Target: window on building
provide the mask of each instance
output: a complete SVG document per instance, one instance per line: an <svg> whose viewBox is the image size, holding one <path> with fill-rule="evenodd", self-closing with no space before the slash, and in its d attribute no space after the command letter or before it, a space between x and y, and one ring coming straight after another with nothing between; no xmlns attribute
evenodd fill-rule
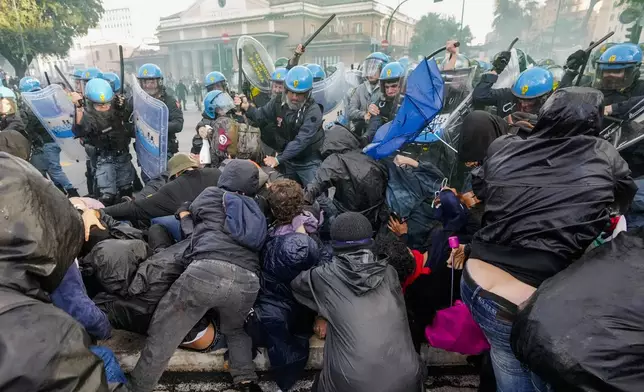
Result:
<svg viewBox="0 0 644 392"><path fill-rule="evenodd" d="M335 30L335 26L331 24L332 25L328 25L328 32L332 34L336 32Z"/></svg>
<svg viewBox="0 0 644 392"><path fill-rule="evenodd" d="M310 29L309 34L313 34L316 30L316 28L315 24L311 24L310 27Z"/></svg>
<svg viewBox="0 0 644 392"><path fill-rule="evenodd" d="M109 59L112 60L113 60L113 53L112 49L109 49Z"/></svg>
<svg viewBox="0 0 644 392"><path fill-rule="evenodd" d="M99 51L95 51L95 53L96 61L100 61L100 55Z"/></svg>
<svg viewBox="0 0 644 392"><path fill-rule="evenodd" d="M362 34L363 32L363 28L362 23L355 23L354 26L354 33L358 34Z"/></svg>

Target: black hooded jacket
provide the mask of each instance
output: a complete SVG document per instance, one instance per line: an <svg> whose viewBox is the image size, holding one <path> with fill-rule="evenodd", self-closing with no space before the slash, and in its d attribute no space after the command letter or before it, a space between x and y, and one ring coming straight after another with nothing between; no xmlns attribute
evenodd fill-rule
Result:
<svg viewBox="0 0 644 392"><path fill-rule="evenodd" d="M107 391L108 389L102 361L89 350L90 338L85 329L70 316L50 303L48 294L58 286L82 245L83 239L83 226L79 215L66 198L34 168L25 161L5 153L0 153L0 204L3 211L3 221L0 230L0 390L13 392L32 391Z"/></svg>
<svg viewBox="0 0 644 392"><path fill-rule="evenodd" d="M388 178L386 169L376 161L361 152L360 143L356 136L343 126L336 124L326 132L325 138L321 150L324 160L315 175L315 179L307 188L307 200L312 201L331 187L336 187L334 199L335 204L341 212L363 212L375 209L384 202Z"/></svg>
<svg viewBox="0 0 644 392"><path fill-rule="evenodd" d="M472 244L470 257L481 259L506 271L522 282L537 288L545 279L553 276L581 256L589 245L608 226L612 211L626 212L637 188L631 178L628 166L611 144L597 137L601 128L603 95L598 91L588 88L567 88L557 90L542 107L537 124L527 140L516 136L505 136L495 140L490 146L487 159L482 167L476 171L473 180L474 193L486 204L482 229L477 232Z"/></svg>
<svg viewBox="0 0 644 392"><path fill-rule="evenodd" d="M498 138L509 133L509 125L501 118L485 111L476 110L469 114L463 119L459 148L459 161L464 162L483 162L486 156L488 148L493 141Z"/></svg>
<svg viewBox="0 0 644 392"><path fill-rule="evenodd" d="M290 283L297 300L322 315L329 323L324 351L324 364L320 374L318 390L341 392L371 392L376 391L399 392L420 391L424 373L420 358L414 348L408 324L403 296L398 277L393 267L389 266L386 259L377 259L370 250L363 249L335 255L332 262L301 273Z"/></svg>

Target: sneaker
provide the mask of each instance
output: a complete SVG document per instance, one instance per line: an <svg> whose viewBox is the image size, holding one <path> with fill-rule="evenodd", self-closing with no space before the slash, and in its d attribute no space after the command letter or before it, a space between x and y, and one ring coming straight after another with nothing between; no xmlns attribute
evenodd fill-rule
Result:
<svg viewBox="0 0 644 392"><path fill-rule="evenodd" d="M76 188L68 188L70 189L66 189L67 196L68 198L75 197L80 197L80 196Z"/></svg>
<svg viewBox="0 0 644 392"><path fill-rule="evenodd" d="M248 382L250 383L245 383L237 384L235 388L237 391L242 392L263 392L261 388L257 383L253 382Z"/></svg>

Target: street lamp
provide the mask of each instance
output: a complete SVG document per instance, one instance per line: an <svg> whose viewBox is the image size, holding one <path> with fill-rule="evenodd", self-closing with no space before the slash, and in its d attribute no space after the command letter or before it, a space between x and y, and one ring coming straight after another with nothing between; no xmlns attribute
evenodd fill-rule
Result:
<svg viewBox="0 0 644 392"><path fill-rule="evenodd" d="M403 0L403 1L399 3L397 7L394 9L389 18L386 30L385 39L385 41L389 42L389 30L393 17L400 7L409 0ZM434 0L435 2L437 1L435 0ZM440 1L442 0L437 0Z"/></svg>

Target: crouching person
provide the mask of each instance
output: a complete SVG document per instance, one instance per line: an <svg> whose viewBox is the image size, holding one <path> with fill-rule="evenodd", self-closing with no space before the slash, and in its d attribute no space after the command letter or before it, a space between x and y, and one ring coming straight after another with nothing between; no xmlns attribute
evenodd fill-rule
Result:
<svg viewBox="0 0 644 392"><path fill-rule="evenodd" d="M337 392L370 392L377 391L400 392L423 391L424 370L419 356L414 349L406 315L405 305L397 273L388 263L386 259L377 259L372 250L374 242L371 238L373 231L368 219L359 213L350 212L339 215L331 225L331 235L334 254L332 262L301 273L290 284L297 300L315 310L328 321L323 368L312 390L316 392L332 391Z"/></svg>
<svg viewBox="0 0 644 392"><path fill-rule="evenodd" d="M6 153L0 153L0 202L3 218L0 234L0 391L107 391L108 387L102 361L89 350L90 337L81 325L63 311L51 305L48 294L57 289L81 247L83 240L83 225L79 215L61 192L39 172L27 162Z"/></svg>
<svg viewBox="0 0 644 392"><path fill-rule="evenodd" d="M153 391L173 353L193 326L212 308L219 312L221 323L221 332L227 337L230 359L230 372L239 391L248 392L262 391L256 383L257 378L252 360L252 341L243 328L245 319L252 307L259 290L259 252L263 246L268 231L265 217L252 197L258 189L259 179L259 168L250 161L233 160L226 166L215 187L206 188L193 202L188 211L181 213L182 226L189 231L192 223L191 242L184 254L184 259L190 263L184 272L174 283L158 305L148 331L148 337L140 358L131 375L131 389L136 392Z"/></svg>

